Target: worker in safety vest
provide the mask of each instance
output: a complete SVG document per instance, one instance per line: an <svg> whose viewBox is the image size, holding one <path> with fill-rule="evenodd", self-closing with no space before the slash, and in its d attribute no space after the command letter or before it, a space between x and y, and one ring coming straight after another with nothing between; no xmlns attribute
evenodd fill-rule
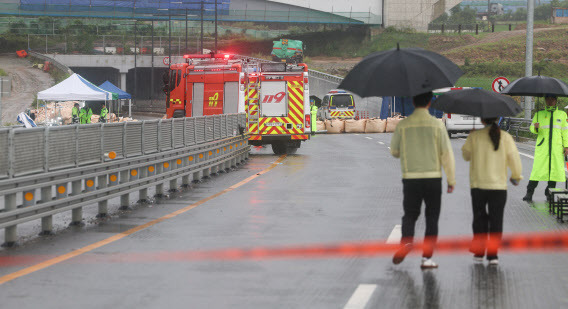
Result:
<svg viewBox="0 0 568 309"><path fill-rule="evenodd" d="M78 103L75 103L73 107L71 112L72 116L72 123L74 124L79 123L79 119L80 107Z"/></svg>
<svg viewBox="0 0 568 309"><path fill-rule="evenodd" d="M536 145L532 170L527 188L527 192L523 200L528 202L532 202L532 197L539 181L547 181L548 185L545 191L545 196L549 194L549 188L556 188L556 182L565 182L566 178L564 166L565 161L564 157L568 152L568 129L567 116L566 112L559 110L556 105L557 100L555 95L545 95L546 106L545 110L538 111L533 118L530 130L532 133L537 134Z"/></svg>
<svg viewBox="0 0 568 309"><path fill-rule="evenodd" d="M106 107L106 106L103 102L100 114L100 118L99 118L101 123L105 123L107 122L108 110Z"/></svg>
<svg viewBox="0 0 568 309"><path fill-rule="evenodd" d="M80 117L80 123L83 124L87 124L91 123L91 118L93 113L91 108L85 105L80 111L79 115Z"/></svg>
<svg viewBox="0 0 568 309"><path fill-rule="evenodd" d="M317 130L317 114L318 108L315 104L315 100L314 99L310 99L311 106L310 110L311 116L311 128L312 134L316 132Z"/></svg>
<svg viewBox="0 0 568 309"><path fill-rule="evenodd" d="M79 110L79 123L82 124L86 124L86 116L87 112L86 107L84 107Z"/></svg>

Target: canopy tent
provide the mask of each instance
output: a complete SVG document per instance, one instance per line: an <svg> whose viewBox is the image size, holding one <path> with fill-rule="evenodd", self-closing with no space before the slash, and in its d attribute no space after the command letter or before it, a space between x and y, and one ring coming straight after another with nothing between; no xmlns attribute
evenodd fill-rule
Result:
<svg viewBox="0 0 568 309"><path fill-rule="evenodd" d="M128 93L119 88L107 80L103 84L99 85L99 88L110 92L115 93L118 95L118 99L131 99L131 95Z"/></svg>
<svg viewBox="0 0 568 309"><path fill-rule="evenodd" d="M110 92L118 94L118 99L120 100L124 100L128 99L129 101L129 117L131 117L131 103L132 103L131 99L131 95L128 93L119 88L107 80L103 84L99 85L100 88Z"/></svg>
<svg viewBox="0 0 568 309"><path fill-rule="evenodd" d="M79 100L83 101L96 100L110 100L119 98L117 94L102 89L93 84L76 73L52 87L40 92L39 91L37 96L38 100L51 101L62 101Z"/></svg>

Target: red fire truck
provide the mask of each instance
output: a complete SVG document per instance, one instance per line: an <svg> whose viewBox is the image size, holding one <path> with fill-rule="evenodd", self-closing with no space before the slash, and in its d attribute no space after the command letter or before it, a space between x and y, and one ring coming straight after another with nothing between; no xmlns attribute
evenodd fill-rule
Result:
<svg viewBox="0 0 568 309"><path fill-rule="evenodd" d="M308 140L311 132L310 124L311 122L310 115L308 77L308 69L306 64L299 64L295 65L283 63L262 63L260 64L245 64L246 90L245 97L248 131L250 135L249 140L250 145L260 145L271 144L274 154L292 153L300 147L302 141Z"/></svg>
<svg viewBox="0 0 568 309"><path fill-rule="evenodd" d="M166 72L163 78L164 84L163 91L167 94L166 109L167 118L177 118L210 115L244 112L244 74L242 70L241 60L234 60L231 54L209 54L184 55L186 63L170 64L170 70Z"/></svg>

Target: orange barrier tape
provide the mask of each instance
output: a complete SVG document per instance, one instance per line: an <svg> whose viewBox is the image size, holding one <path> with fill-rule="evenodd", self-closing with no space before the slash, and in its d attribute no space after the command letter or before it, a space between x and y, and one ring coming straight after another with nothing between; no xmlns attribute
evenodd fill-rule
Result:
<svg viewBox="0 0 568 309"><path fill-rule="evenodd" d="M91 255L75 258L74 261L78 263L106 263L168 261L196 261L229 260L233 261L244 260L290 259L360 257L391 256L398 249L399 245L387 244L383 241L375 241L371 242L345 243L335 244L280 247L262 247L246 249L235 248L215 250L142 253L121 253L109 255ZM568 250L568 232L556 233L543 233L517 234L506 235L502 238L500 251L507 251L519 253L538 253ZM441 238L436 245L435 254L444 254L467 253L472 243L471 237ZM0 267L8 267L37 262L49 258L48 256L0 256ZM421 253L425 243L415 243L413 253ZM499 245L494 241L487 241L488 246Z"/></svg>

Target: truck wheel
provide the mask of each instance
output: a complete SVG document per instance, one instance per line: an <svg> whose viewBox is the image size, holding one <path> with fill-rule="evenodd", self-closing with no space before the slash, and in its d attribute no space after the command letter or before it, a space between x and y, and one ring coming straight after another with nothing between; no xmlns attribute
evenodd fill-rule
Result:
<svg viewBox="0 0 568 309"><path fill-rule="evenodd" d="M285 143L281 142L276 142L271 144L272 146L273 153L277 155L286 154L287 150L287 146Z"/></svg>
<svg viewBox="0 0 568 309"><path fill-rule="evenodd" d="M173 118L184 118L185 116L185 111L183 110L175 110L173 114Z"/></svg>

